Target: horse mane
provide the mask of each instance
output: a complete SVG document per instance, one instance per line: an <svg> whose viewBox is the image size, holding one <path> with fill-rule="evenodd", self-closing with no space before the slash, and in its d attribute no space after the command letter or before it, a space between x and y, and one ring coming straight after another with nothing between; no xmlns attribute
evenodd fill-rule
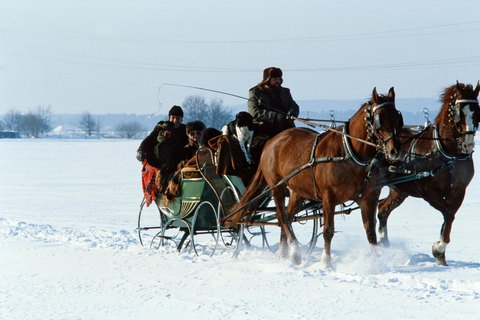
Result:
<svg viewBox="0 0 480 320"><path fill-rule="evenodd" d="M456 84L455 84L444 89L444 91L440 96L439 101L442 105L442 106L435 119L435 123L437 124L441 123L443 118L446 116L449 109L449 106L452 100L452 97L455 95L456 91Z"/></svg>
<svg viewBox="0 0 480 320"><path fill-rule="evenodd" d="M456 90L456 85L457 84L453 85L444 89L444 92L440 95L440 99L439 99L442 104L442 107L449 104L451 101L453 95L455 94Z"/></svg>
<svg viewBox="0 0 480 320"><path fill-rule="evenodd" d="M448 111L450 107L450 104L456 95L457 91L457 88L461 90L464 94L469 91L474 92L474 87L470 84L465 84L457 82L457 83L448 87L444 89L444 92L440 95L440 99L439 100L442 104L441 110L439 112L436 118L436 123L440 123L437 121L441 120L442 117L446 116L445 110L446 111Z"/></svg>

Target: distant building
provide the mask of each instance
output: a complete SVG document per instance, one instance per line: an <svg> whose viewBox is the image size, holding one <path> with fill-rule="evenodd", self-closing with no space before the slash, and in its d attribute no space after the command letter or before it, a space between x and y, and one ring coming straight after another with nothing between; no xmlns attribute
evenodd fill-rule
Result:
<svg viewBox="0 0 480 320"><path fill-rule="evenodd" d="M15 131L5 130L0 130L0 138L20 138L20 136L19 132Z"/></svg>

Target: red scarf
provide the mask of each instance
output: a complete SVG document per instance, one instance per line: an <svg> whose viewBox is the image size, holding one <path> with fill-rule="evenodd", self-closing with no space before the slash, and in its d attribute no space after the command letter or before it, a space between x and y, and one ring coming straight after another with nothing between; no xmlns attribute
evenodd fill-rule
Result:
<svg viewBox="0 0 480 320"><path fill-rule="evenodd" d="M147 207L155 200L158 189L155 182L157 172L156 168L148 164L144 159L142 169L142 186L146 201Z"/></svg>

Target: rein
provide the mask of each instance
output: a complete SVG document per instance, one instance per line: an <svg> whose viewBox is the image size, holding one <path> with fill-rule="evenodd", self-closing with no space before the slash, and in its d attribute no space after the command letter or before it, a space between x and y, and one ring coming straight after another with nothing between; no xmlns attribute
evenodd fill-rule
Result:
<svg viewBox="0 0 480 320"><path fill-rule="evenodd" d="M342 135L349 138L366 144L372 146L376 148L378 146L377 145L369 141L352 136L348 134L343 131L338 130L329 126L313 123L304 119L295 117L290 117L294 120L297 120L307 125L314 127L319 127L333 132L339 134L337 135ZM347 122L344 123L348 123L348 120Z"/></svg>

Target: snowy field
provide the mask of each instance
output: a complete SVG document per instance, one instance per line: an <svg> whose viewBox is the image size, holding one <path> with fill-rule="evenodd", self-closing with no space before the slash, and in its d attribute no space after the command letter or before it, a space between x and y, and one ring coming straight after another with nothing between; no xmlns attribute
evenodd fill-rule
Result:
<svg viewBox="0 0 480 320"><path fill-rule="evenodd" d="M141 164L134 157L140 140L14 140L2 139L0 146L0 319L370 319L478 319L480 311L480 259L478 252L480 218L479 177L475 176L467 191L465 201L457 214L447 252L448 267L438 266L431 254L432 244L439 239L442 216L422 200L409 198L389 219L390 248L377 248L373 251L368 244L358 210L350 215L336 217L336 234L332 243L332 269L325 270L320 262L323 239L319 241L313 253L299 267L278 259L274 253L260 247L243 249L237 259L232 259L230 253L218 252L211 258L187 252L179 254L169 248L156 250L140 246L136 233L137 216L142 196L140 177ZM148 207L146 213L156 214L154 207ZM474 154L476 165L479 169L479 156ZM301 232L308 232L307 228L296 228Z"/></svg>

